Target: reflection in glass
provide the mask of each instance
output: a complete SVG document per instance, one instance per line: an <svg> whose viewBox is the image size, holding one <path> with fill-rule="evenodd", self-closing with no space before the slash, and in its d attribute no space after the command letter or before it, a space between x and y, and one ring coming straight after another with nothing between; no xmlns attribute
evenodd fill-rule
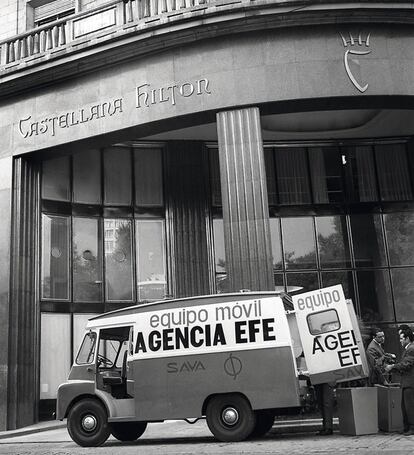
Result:
<svg viewBox="0 0 414 455"><path fill-rule="evenodd" d="M343 288L345 297L347 299L351 299L356 306L354 287L353 282L352 271L335 271L333 272L322 272L321 275L322 283L322 287L328 287L336 285L341 284Z"/></svg>
<svg viewBox="0 0 414 455"><path fill-rule="evenodd" d="M342 164L338 149L335 147L315 147L309 149L309 159L314 200L317 203L343 202L343 196L342 171Z"/></svg>
<svg viewBox="0 0 414 455"><path fill-rule="evenodd" d="M307 321L310 333L313 335L323 334L332 331L337 330L341 327L338 315L335 309L329 309L331 310L322 311L315 313L309 314L307 317Z"/></svg>
<svg viewBox="0 0 414 455"><path fill-rule="evenodd" d="M41 297L44 299L69 299L69 218L57 216L42 215L42 257L41 280Z"/></svg>
<svg viewBox="0 0 414 455"><path fill-rule="evenodd" d="M135 188L135 202L137 207L152 207L163 206L163 184L162 171L162 149L134 149Z"/></svg>
<svg viewBox="0 0 414 455"><path fill-rule="evenodd" d="M344 216L325 216L323 217L316 217L316 224L318 245L321 267L324 268L341 268L350 266L350 259L348 239L346 225L346 220Z"/></svg>
<svg viewBox="0 0 414 455"><path fill-rule="evenodd" d="M384 145L375 145L375 151L381 199L385 201L411 200L413 196L410 181L407 158L404 144L388 144Z"/></svg>
<svg viewBox="0 0 414 455"><path fill-rule="evenodd" d="M302 293L314 290L319 288L318 276L316 272L305 272L301 273L286 273L287 285L287 293Z"/></svg>
<svg viewBox="0 0 414 455"><path fill-rule="evenodd" d="M43 161L42 166L42 198L45 199L63 201L70 201L70 157L60 157Z"/></svg>
<svg viewBox="0 0 414 455"><path fill-rule="evenodd" d="M356 214L350 216L355 263L356 267L376 267L386 265L386 255L384 239L381 223L381 215L368 213L369 214Z"/></svg>
<svg viewBox="0 0 414 455"><path fill-rule="evenodd" d="M74 217L73 220L73 295L74 301L97 302L102 301L102 266L101 255L99 249L99 228L97 219Z"/></svg>
<svg viewBox="0 0 414 455"><path fill-rule="evenodd" d="M316 268L316 257L314 231L313 220L311 217L299 217L297 218L286 218L282 219L282 226L284 253L285 267L288 269L303 269Z"/></svg>
<svg viewBox="0 0 414 455"><path fill-rule="evenodd" d="M132 252L132 222L128 220L114 219L105 219L104 223L105 235L105 280L106 300L111 301L133 301L133 275Z"/></svg>
<svg viewBox="0 0 414 455"><path fill-rule="evenodd" d="M165 255L164 220L136 220L136 240L137 262L138 300L143 301L161 299L165 297L167 290L166 274Z"/></svg>
<svg viewBox="0 0 414 455"><path fill-rule="evenodd" d="M389 252L390 265L410 265L414 264L414 213L402 212L404 213L392 213L384 215L385 226Z"/></svg>
<svg viewBox="0 0 414 455"><path fill-rule="evenodd" d="M78 203L95 204L101 204L101 167L100 152L97 150L89 150L73 155L73 186L74 202Z"/></svg>
<svg viewBox="0 0 414 455"><path fill-rule="evenodd" d="M302 148L277 148L275 151L275 159L277 182L280 204L290 205L301 204L306 204L311 202L311 198L309 180L307 166L307 162L306 149Z"/></svg>
<svg viewBox="0 0 414 455"><path fill-rule="evenodd" d="M269 223L270 221L271 245L272 249L273 267L274 269L279 270L282 268L282 251L281 247L280 226L280 218L270 218Z"/></svg>
<svg viewBox="0 0 414 455"><path fill-rule="evenodd" d="M405 268L403 269L395 269L391 270L394 294L396 312L396 316L398 321L414 320L414 268Z"/></svg>
<svg viewBox="0 0 414 455"><path fill-rule="evenodd" d="M357 280L359 293L361 317L365 322L385 322L394 321L393 307L392 303L389 274L387 270L372 270L368 271L357 271Z"/></svg>
<svg viewBox="0 0 414 455"><path fill-rule="evenodd" d="M349 200L355 202L364 202L377 201L378 197L373 156L373 151L371 146L354 146L352 147L344 147L342 150L345 162L344 166L347 180L347 187Z"/></svg>
<svg viewBox="0 0 414 455"><path fill-rule="evenodd" d="M131 157L129 148L119 147L111 147L104 150L104 203L107 205L131 205L132 200L131 191Z"/></svg>

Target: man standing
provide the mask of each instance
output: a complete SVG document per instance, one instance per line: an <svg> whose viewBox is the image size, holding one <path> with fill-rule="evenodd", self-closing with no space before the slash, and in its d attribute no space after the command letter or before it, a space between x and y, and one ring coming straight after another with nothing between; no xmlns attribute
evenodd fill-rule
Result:
<svg viewBox="0 0 414 455"><path fill-rule="evenodd" d="M372 329L372 339L366 351L367 359L369 366L369 385L379 384L382 385L386 382L383 375L383 370L384 362L386 355L382 345L383 345L385 338L384 332L378 328Z"/></svg>
<svg viewBox="0 0 414 455"><path fill-rule="evenodd" d="M400 362L393 365L386 365L384 369L388 372L392 370L395 371L401 375L401 381L402 397L401 406L402 410L405 435L414 435L414 342L414 335L412 331L408 329L402 329L400 335L400 342L404 350Z"/></svg>

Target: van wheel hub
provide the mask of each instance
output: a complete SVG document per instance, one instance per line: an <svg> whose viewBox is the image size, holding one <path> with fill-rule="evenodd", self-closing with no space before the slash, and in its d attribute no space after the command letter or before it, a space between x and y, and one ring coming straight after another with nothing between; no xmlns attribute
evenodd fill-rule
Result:
<svg viewBox="0 0 414 455"><path fill-rule="evenodd" d="M90 432L96 429L97 425L97 421L95 417L92 415L88 415L84 416L81 423L82 425L82 427L85 431Z"/></svg>
<svg viewBox="0 0 414 455"><path fill-rule="evenodd" d="M222 419L225 424L229 426L232 426L236 424L239 420L239 415L238 410L232 407L228 407L223 410L222 415Z"/></svg>

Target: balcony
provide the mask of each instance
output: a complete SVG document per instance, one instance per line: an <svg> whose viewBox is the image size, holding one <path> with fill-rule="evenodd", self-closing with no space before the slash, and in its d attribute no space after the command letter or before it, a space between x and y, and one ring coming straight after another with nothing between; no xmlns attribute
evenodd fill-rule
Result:
<svg viewBox="0 0 414 455"><path fill-rule="evenodd" d="M339 0L114 0L94 9L78 13L7 39L0 42L0 95L8 95L37 84L41 84L93 69L150 52L167 49L172 46L211 37L240 32L298 25L340 24L342 20L348 23L352 22L405 23L412 25L414 14L414 1L374 0L344 2ZM38 76L45 69L53 69L53 74ZM22 84L25 75L32 80Z"/></svg>

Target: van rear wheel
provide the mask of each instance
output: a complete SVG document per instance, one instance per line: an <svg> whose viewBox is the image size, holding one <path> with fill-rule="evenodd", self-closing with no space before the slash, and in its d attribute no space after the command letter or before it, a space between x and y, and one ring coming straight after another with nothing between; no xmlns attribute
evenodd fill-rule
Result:
<svg viewBox="0 0 414 455"><path fill-rule="evenodd" d="M114 437L120 441L126 442L127 441L134 441L138 439L145 431L147 426L147 422L128 422L118 423L111 423L111 432Z"/></svg>
<svg viewBox="0 0 414 455"><path fill-rule="evenodd" d="M67 427L69 434L74 442L81 446L88 447L94 447L102 445L108 438L110 434L110 430L107 419L107 412L103 405L98 401L94 399L84 399L74 404L69 412L67 420Z"/></svg>
<svg viewBox="0 0 414 455"><path fill-rule="evenodd" d="M208 426L213 435L219 440L225 442L242 441L249 437L255 427L256 417L247 399L239 395L233 394L227 394L225 395L218 395L212 398L208 403L206 411L206 418Z"/></svg>

